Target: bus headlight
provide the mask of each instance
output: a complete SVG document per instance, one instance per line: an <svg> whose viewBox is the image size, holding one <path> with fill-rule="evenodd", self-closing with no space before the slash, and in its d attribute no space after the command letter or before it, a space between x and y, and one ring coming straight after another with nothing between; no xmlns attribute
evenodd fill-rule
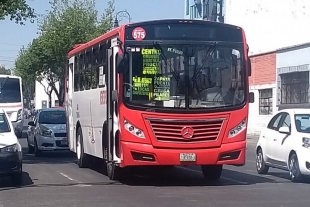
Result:
<svg viewBox="0 0 310 207"><path fill-rule="evenodd" d="M245 119L241 121L237 126L233 128L229 131L228 138L230 138L234 137L244 130L246 127L246 119Z"/></svg>
<svg viewBox="0 0 310 207"><path fill-rule="evenodd" d="M145 138L145 136L142 130L136 127L130 123L126 120L124 120L124 126L126 130L137 137L141 138Z"/></svg>

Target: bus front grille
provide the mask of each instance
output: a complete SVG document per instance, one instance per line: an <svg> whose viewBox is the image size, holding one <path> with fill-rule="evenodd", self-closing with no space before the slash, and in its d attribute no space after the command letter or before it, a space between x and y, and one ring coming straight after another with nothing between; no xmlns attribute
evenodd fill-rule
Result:
<svg viewBox="0 0 310 207"><path fill-rule="evenodd" d="M169 142L188 143L203 142L216 141L218 138L223 124L225 119L214 119L192 120L186 120L164 119L148 119L149 123L157 140L161 142Z"/></svg>

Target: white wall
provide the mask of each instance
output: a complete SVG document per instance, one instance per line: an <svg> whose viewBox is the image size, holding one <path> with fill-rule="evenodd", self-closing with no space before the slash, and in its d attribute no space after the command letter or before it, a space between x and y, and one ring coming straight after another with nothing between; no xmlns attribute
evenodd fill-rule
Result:
<svg viewBox="0 0 310 207"><path fill-rule="evenodd" d="M310 0L225 0L225 23L234 24L240 26L245 30L250 50L250 54L255 54L275 50L275 49L303 43L310 42Z"/></svg>
<svg viewBox="0 0 310 207"><path fill-rule="evenodd" d="M276 83L272 83L274 84L268 84L260 85L250 86L250 92L253 92L255 97L255 101L254 103L250 103L249 110L248 130L248 134L253 135L259 135L260 132L263 127L267 126L268 123L272 115L259 115L259 90L264 89L268 89L272 88L273 90L273 113L274 113L279 110L276 106Z"/></svg>
<svg viewBox="0 0 310 207"><path fill-rule="evenodd" d="M298 49L298 48L295 49L277 52L276 59L276 67L279 68L293 66L298 66L303 65L310 64L310 45L309 43L308 47Z"/></svg>
<svg viewBox="0 0 310 207"><path fill-rule="evenodd" d="M35 87L35 109L41 109L42 107L42 102L43 100L47 101L47 108L49 103L49 98L44 89L44 86L48 86L48 84L44 79L41 83L37 81L36 80ZM58 98L55 93L54 90L51 95L51 103L53 108L55 105L55 101L59 99ZM59 83L55 83L57 89L59 89Z"/></svg>

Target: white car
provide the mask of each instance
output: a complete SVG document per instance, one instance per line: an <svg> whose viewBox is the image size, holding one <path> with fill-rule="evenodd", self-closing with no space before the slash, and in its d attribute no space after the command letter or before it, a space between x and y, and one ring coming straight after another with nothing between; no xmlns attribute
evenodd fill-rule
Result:
<svg viewBox="0 0 310 207"><path fill-rule="evenodd" d="M267 174L270 167L281 169L289 171L290 177L293 182L301 181L304 175L310 175L310 109L288 109L284 110L281 110L272 117L266 128L262 129L256 148L256 167L259 174Z"/></svg>
<svg viewBox="0 0 310 207"><path fill-rule="evenodd" d="M0 178L3 177L10 176L12 181L13 185L21 185L22 183L22 148L15 134L13 126L6 113L3 109L0 109Z"/></svg>

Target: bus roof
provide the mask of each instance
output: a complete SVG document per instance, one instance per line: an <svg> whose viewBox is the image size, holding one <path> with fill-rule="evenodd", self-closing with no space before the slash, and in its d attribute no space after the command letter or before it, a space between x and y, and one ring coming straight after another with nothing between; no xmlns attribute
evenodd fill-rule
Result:
<svg viewBox="0 0 310 207"><path fill-rule="evenodd" d="M8 75L0 74L0 78L5 77L3 78L9 77L10 78L14 78L21 79L21 77L20 76Z"/></svg>
<svg viewBox="0 0 310 207"><path fill-rule="evenodd" d="M68 58L69 58L75 55L75 54L85 50L91 47L95 46L101 42L110 38L116 36L122 31L124 31L126 27L130 26L131 27L137 27L142 25L161 24L182 23L190 23L207 24L215 26L229 27L233 29L242 29L241 27L229 24L211 21L201 20L180 19L162 19L158 20L143 21L139 22L131 23L124 24L118 27L113 29L102 35L86 43L82 44L75 44L72 48L72 49L68 54Z"/></svg>

